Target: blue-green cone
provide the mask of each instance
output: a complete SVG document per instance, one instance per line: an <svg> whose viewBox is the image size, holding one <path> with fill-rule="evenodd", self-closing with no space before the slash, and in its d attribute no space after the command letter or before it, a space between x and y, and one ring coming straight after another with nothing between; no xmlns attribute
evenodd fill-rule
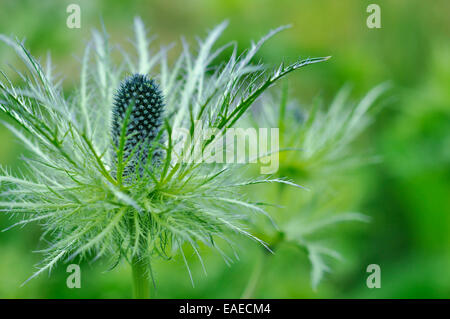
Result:
<svg viewBox="0 0 450 319"><path fill-rule="evenodd" d="M163 119L164 103L162 94L157 84L146 76L141 74L136 74L126 78L121 84L115 95L113 110L112 125L112 137L115 148L118 150L123 123L129 107L132 107L130 115L127 124L127 139L125 143L123 162L129 160L125 170L125 174L134 172L137 165L145 164L148 157L151 155L153 162L161 156L161 149L157 150L153 148L153 154L149 154L152 144L160 132ZM116 167L117 155L114 151L113 162L113 166ZM128 159L131 154L132 158Z"/></svg>

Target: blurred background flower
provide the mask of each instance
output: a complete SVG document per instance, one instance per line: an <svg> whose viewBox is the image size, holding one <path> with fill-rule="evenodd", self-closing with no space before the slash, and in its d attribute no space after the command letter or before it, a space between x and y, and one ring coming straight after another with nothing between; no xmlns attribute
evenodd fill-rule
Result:
<svg viewBox="0 0 450 319"><path fill-rule="evenodd" d="M282 58L289 62L308 56L334 56L329 62L289 75L289 96L295 98L302 105L311 105L319 98L329 105L341 87L351 84L350 99L359 100L378 83L389 81L391 87L379 105L375 105L375 122L352 144L353 152L369 152L382 159L378 163L362 167L348 175L336 191L340 201L334 205L345 211L357 211L371 217L371 223L343 225L344 238L335 244L346 259L334 265L332 274L327 274L315 292L310 285L310 267L307 254L291 247L281 247L265 266L263 275L252 297L279 298L361 297L376 298L450 298L450 141L450 22L448 15L450 3L445 0L426 2L418 0L376 1L381 7L381 29L369 29L366 25L366 7L374 1L351 0L347 1L230 0L156 1L83 0L63 1L2 0L0 4L0 33L26 39L26 45L34 56L43 57L50 51L56 69L64 79L64 87L69 93L78 81L76 77L85 44L90 37L91 29L105 27L113 40L128 48L134 16L139 15L150 29L156 43L166 45L178 40L181 34L194 45L193 35L205 35L206 31L227 18L230 22L221 39L219 45L236 39L240 51L248 46L250 39L257 40L270 29L287 24L293 25L260 49L257 57L274 66ZM29 252L30 248L39 249L39 226L28 226L26 233L15 228L0 235L0 298L88 298L129 297L129 274L126 266L105 274L101 262L82 265L82 289L67 289L65 265L57 267L51 277L41 276L20 288L20 284L29 277L40 256ZM190 261L197 286L193 288L182 261L176 259L154 267L162 285L158 285L154 296L162 298L229 298L242 296L261 251L260 247L249 241L238 252L240 260L227 266L220 256L206 250L208 277L203 274L201 267L194 258ZM0 163L17 171L21 169L20 154L25 152L5 127L0 126ZM380 264L382 273L382 289L366 288L366 266L373 263ZM81 11L81 29L68 29L66 7L72 3L80 4ZM19 65L14 53L3 44L0 48L0 70ZM298 196L311 196L305 193L285 191L282 202L295 204ZM2 214L0 220L2 230L11 224L10 218ZM278 188L263 189L269 197L277 198ZM300 173L290 177L301 184L305 177ZM311 209L297 205L298 215Z"/></svg>

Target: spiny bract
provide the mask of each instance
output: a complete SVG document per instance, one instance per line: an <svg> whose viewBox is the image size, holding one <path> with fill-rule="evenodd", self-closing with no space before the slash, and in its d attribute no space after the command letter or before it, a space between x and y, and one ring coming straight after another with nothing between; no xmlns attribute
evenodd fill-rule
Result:
<svg viewBox="0 0 450 319"><path fill-rule="evenodd" d="M141 160L144 165L149 155L152 156L155 154L149 154L150 144L159 134L162 122L164 104L162 94L158 86L154 80L150 80L146 75L136 74L126 78L121 84L116 93L113 110L112 127L112 136L115 150L113 153L114 160L117 161L116 151L121 148L120 142L122 136L123 144L123 161L128 161L128 171L133 169ZM113 163L114 168L118 163Z"/></svg>

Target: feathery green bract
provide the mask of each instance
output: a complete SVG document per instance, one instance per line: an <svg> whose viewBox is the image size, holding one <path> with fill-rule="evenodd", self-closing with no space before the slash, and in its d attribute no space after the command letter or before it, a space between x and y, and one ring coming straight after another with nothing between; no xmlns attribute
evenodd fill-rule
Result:
<svg viewBox="0 0 450 319"><path fill-rule="evenodd" d="M286 171L301 178L301 183L307 186L310 191L299 198L295 194L298 207L282 210L277 216L279 230L277 236L284 242L298 247L307 252L311 265L311 285L315 290L327 271L330 272L329 259L340 260L344 259L330 242L332 229L343 223L354 222L367 222L371 219L362 213L343 211L338 208L340 192L347 185L336 178L376 158L359 154L351 147L353 143L369 125L373 119L369 111L389 86L386 82L371 89L360 101L355 103L349 100L350 86L345 86L340 90L329 106L318 101L308 108L296 101L288 99L287 89L283 90L281 97L268 94L264 96L257 110L247 118L248 122L260 127L275 126L280 127L280 161L280 171L277 173L283 175ZM284 197L290 196L284 192Z"/></svg>
<svg viewBox="0 0 450 319"><path fill-rule="evenodd" d="M141 20L135 19L137 59L122 51L124 62L118 65L113 62L107 35L94 31L93 39L86 48L82 61L79 89L69 98L64 97L59 82L55 81L50 68L44 69L20 43L3 36L0 39L16 50L27 67L27 74L21 75L25 86L22 90L13 85L5 74L0 86L0 108L11 120L4 124L33 152L27 160L28 173L23 176L12 176L3 168L0 180L2 189L0 211L25 216L16 226L38 221L45 229L44 238L51 243L43 252L45 256L40 268L32 277L55 266L57 262L70 260L76 257L108 256L115 260L125 259L129 261L139 259L150 266L150 260L155 256L169 257L178 252L184 259L183 246L190 245L200 258L199 243L210 246L222 252L215 239L220 238L229 243L229 233L238 233L264 244L247 230L246 219L252 212L265 213L261 206L245 199L240 188L254 183L238 172L247 165L197 163L193 159L197 147L204 149L239 120L257 98L270 86L287 74L306 65L326 60L326 58L307 59L287 66L282 65L273 72L266 71L262 65L252 65L251 61L263 43L283 28L272 31L239 57L234 47L228 62L215 68L215 72L210 75L214 60L229 45L213 50L213 45L225 27L225 22L214 28L200 44L197 54L193 56L186 42L174 66L169 66L167 59L168 47L156 52L151 51ZM111 130L118 132L119 126L112 126L111 116L114 99L114 92L126 74L144 74L157 79L165 99L166 117L159 135L164 134L164 144L157 135L149 150L149 155L159 148L166 154L159 165L153 165L153 161L146 161L137 175L131 179L123 178L126 159L118 157L117 175L113 166L114 154L124 154L128 146L126 141L134 136L121 135L125 142L114 142L110 135ZM178 142L173 135L174 129L183 128L195 135L195 131L202 128L214 128L218 134L207 140L187 139L185 147L178 149L174 147ZM281 179L272 180L265 178L261 182L286 182ZM115 143L115 152L109 151Z"/></svg>

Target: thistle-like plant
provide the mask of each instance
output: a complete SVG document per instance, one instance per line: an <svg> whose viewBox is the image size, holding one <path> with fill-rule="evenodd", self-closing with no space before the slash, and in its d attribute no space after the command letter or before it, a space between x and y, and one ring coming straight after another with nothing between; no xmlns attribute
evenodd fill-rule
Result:
<svg viewBox="0 0 450 319"><path fill-rule="evenodd" d="M262 227L254 233L261 234L274 250L279 246L284 244L296 247L305 252L311 264L311 286L315 290L326 273L331 271L329 259L342 260L342 256L333 245L329 243L333 228L336 229L339 224L351 222L368 222L371 218L358 212L343 211L339 199L347 186L345 175L354 171L357 167L378 161L378 157L358 154L353 144L374 119L369 112L388 86L386 82L373 88L358 102L349 101L350 86L343 87L338 93L329 106L319 99L312 105L304 105L293 99L288 99L287 86L279 95L266 94L258 106L246 118L247 122L258 127L280 127L280 169L277 174L281 176L288 174L310 190L300 195L294 194L284 189L284 185L277 185L280 189L273 193L281 195L277 202L288 207L274 217L279 229L269 229ZM254 272L244 293L244 297L251 297L262 266L256 263ZM262 263L267 259L268 254L263 254Z"/></svg>
<svg viewBox="0 0 450 319"><path fill-rule="evenodd" d="M24 84L16 87L4 72L0 84L0 109L10 119L4 123L32 153L25 159L27 170L22 176L13 175L3 168L0 175L1 191L0 211L24 217L15 226L39 222L44 230L43 238L50 244L42 251L45 257L39 269L30 279L62 262L78 258L110 257L115 264L124 259L132 265L135 297L148 297L152 261L158 256L167 257L180 253L189 269L183 250L189 244L200 259L200 244L212 247L227 257L216 241L229 242L229 233L239 233L269 247L248 230L248 216L253 212L266 214L260 204L250 202L242 194L241 188L255 184L275 182L296 185L281 178L247 178L238 172L244 165L222 164L207 164L196 159L196 149L204 150L215 142L245 114L259 96L282 77L304 66L326 60L322 58L307 59L269 71L261 65L253 65L252 60L263 43L285 27L272 31L240 56L234 46L227 62L214 66L214 59L231 45L212 50L213 45L227 24L218 25L200 42L197 54L192 54L187 43L183 42L181 53L173 65L169 66L166 47L152 54L143 24L140 19L135 19L137 60L122 50L123 62L116 64L111 55L113 50L106 35L95 31L91 42L87 45L82 60L79 86L68 99L64 96L60 84L53 76L50 60L45 68L29 53L21 42L0 35L1 40L16 50L26 67L26 73L17 73ZM187 130L192 137L200 129L214 129L215 134L206 139L190 139L180 142L173 132L181 128Z"/></svg>

